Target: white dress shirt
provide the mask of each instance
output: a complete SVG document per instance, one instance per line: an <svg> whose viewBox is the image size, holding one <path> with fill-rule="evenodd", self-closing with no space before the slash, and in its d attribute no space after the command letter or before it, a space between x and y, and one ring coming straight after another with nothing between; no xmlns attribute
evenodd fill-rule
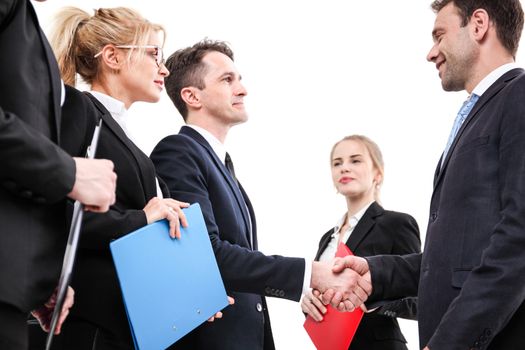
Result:
<svg viewBox="0 0 525 350"><path fill-rule="evenodd" d="M518 64L514 62L505 64L495 69L479 82L472 92L473 93L481 97L484 92L498 79L503 75L509 71L516 68L521 68Z"/></svg>
<svg viewBox="0 0 525 350"><path fill-rule="evenodd" d="M374 201L372 201L365 206L354 215L348 219L349 224L347 228L341 238L341 231L340 231L346 220L348 213L345 213L342 217L337 223L334 228L334 232L331 236L331 239L326 248L320 256L319 261L331 261L335 257L339 243L341 241L344 245L349 238L355 227L366 211L369 207Z"/></svg>

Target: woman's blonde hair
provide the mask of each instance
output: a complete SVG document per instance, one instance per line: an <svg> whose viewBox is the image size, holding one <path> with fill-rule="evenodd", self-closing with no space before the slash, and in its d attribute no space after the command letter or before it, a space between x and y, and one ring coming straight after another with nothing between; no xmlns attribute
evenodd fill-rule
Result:
<svg viewBox="0 0 525 350"><path fill-rule="evenodd" d="M351 135L345 137L333 145L330 155L330 163L332 160L335 149L341 142L348 141L355 141L359 142L364 145L368 152L372 161L373 166L379 172L380 178L375 187L374 192L374 197L377 202L381 201L380 200L380 187L383 182L384 174L384 166L383 157L380 149L378 145L373 141L369 138L363 135Z"/></svg>
<svg viewBox="0 0 525 350"><path fill-rule="evenodd" d="M164 28L160 25L149 22L137 12L131 9L122 7L112 8L102 8L95 10L94 15L90 16L87 12L75 7L65 7L58 12L54 18L54 24L50 37L50 41L57 59L64 83L75 86L77 72L85 82L91 85L99 72L100 59L93 57L109 44L118 45L134 45L141 46L146 45L151 34L160 31L165 34ZM144 49L139 49L140 54L144 54ZM130 51L128 59L132 56Z"/></svg>

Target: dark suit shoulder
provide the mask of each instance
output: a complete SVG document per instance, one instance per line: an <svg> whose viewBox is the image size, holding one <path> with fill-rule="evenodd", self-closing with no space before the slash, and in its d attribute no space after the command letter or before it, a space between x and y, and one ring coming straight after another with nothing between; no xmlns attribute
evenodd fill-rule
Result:
<svg viewBox="0 0 525 350"><path fill-rule="evenodd" d="M0 29L3 29L3 27L11 18L15 11L15 4L19 3L22 1L12 0L2 0L0 3Z"/></svg>
<svg viewBox="0 0 525 350"><path fill-rule="evenodd" d="M96 123L100 114L93 104L85 94L70 86L66 86L66 92L64 104L62 108L61 135L61 141L60 146L72 156L84 156L92 138Z"/></svg>
<svg viewBox="0 0 525 350"><path fill-rule="evenodd" d="M387 210L375 218L376 222L376 232L382 232L385 238L389 237L392 242L392 250L391 254L407 254L416 253L421 251L421 242L419 228L415 219L410 215L405 213Z"/></svg>
<svg viewBox="0 0 525 350"><path fill-rule="evenodd" d="M204 147L190 137L182 134L174 134L163 138L154 148L150 156L156 168L158 173L166 182L169 185L171 181L165 172L171 172L175 164L182 165L186 168L194 169L198 168L202 172L208 172L210 164L209 160L210 156Z"/></svg>
<svg viewBox="0 0 525 350"><path fill-rule="evenodd" d="M388 210L383 210L385 211L381 215L376 218L378 222L381 222L387 224L408 223L412 223L416 225L417 226L416 220L410 215L406 213Z"/></svg>

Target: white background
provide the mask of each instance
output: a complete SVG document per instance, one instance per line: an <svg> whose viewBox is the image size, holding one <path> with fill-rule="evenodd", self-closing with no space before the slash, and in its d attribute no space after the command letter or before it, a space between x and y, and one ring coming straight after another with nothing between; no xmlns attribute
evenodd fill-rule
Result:
<svg viewBox="0 0 525 350"><path fill-rule="evenodd" d="M405 1L268 0L264 1L206 0L179 1L99 0L81 1L54 0L35 4L42 26L47 29L53 14L62 6L78 6L91 13L94 8L124 6L138 10L151 21L163 24L168 33L165 51L168 55L179 48L191 45L205 37L228 41L234 50L236 63L248 92L245 103L250 115L248 123L232 128L226 143L235 164L238 177L249 194L257 214L259 246L264 253L313 258L321 235L332 227L345 210L345 202L332 187L329 166L329 153L332 145L347 134L364 134L376 141L382 149L386 166L386 175L382 193L384 208L411 213L418 222L424 239L434 169L445 144L455 116L467 93L443 93L434 65L426 62L425 57L432 44L431 32L435 16L429 8L430 1L413 0ZM140 146L147 155L162 137L178 132L183 120L164 93L158 104L136 103L130 110L129 128ZM271 318L277 349L315 349L301 326L304 320L298 303L269 297ZM417 324L413 321L401 321L410 349L418 349ZM180 298L190 291L180 290Z"/></svg>

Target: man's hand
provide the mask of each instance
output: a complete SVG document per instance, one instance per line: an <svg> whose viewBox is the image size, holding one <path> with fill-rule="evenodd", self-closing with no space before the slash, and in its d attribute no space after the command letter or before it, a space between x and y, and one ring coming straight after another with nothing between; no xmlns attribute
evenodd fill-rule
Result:
<svg viewBox="0 0 525 350"><path fill-rule="evenodd" d="M52 316L55 308L57 295L57 290L56 288L49 300L41 307L37 309L32 311L31 313L39 322L41 327L45 332L49 332L50 329ZM68 286L67 292L57 324L55 330L54 334L57 335L61 333L61 327L69 313L69 309L73 306L74 302L74 290Z"/></svg>
<svg viewBox="0 0 525 350"><path fill-rule="evenodd" d="M322 299L324 304L331 304L332 306L340 311L345 311L349 312L358 307L361 307L371 293L372 291L371 277L368 264L364 258L353 256L347 256L343 258L336 258L332 270L335 273L342 273L347 270L351 270L362 278L355 279L356 284L351 285L353 292L348 298L343 294L339 293L337 289L332 287L323 292ZM366 295L362 295L364 291Z"/></svg>
<svg viewBox="0 0 525 350"><path fill-rule="evenodd" d="M366 301L371 291L371 287L370 280L365 278L359 273L350 268L345 268L345 263L336 261L332 264L320 262L314 262L312 265L312 270L311 287L318 290L323 294L322 299L325 304L331 303L333 307L339 308L339 304L344 301L346 311L352 311ZM324 294L328 292L328 296Z"/></svg>
<svg viewBox="0 0 525 350"><path fill-rule="evenodd" d="M72 190L67 196L73 199L77 200L84 205L85 210L96 212L105 212L109 210L110 205L115 204L115 197L116 181L117 177L113 170L114 166L112 162L108 160L100 159L73 158L76 164L76 169L75 182Z"/></svg>

